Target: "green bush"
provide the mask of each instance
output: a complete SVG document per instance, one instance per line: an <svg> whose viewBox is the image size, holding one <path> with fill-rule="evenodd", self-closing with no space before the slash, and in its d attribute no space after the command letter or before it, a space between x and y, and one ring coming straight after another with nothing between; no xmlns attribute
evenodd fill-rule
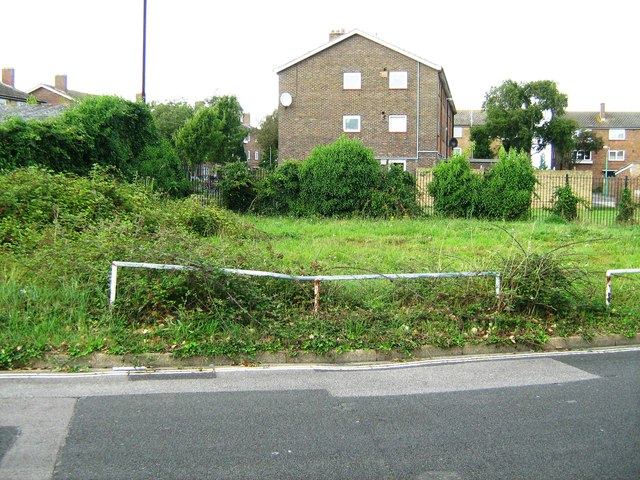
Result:
<svg viewBox="0 0 640 480"><path fill-rule="evenodd" d="M244 212L248 211L256 195L255 188L255 183L247 167L247 163L242 161L229 163L224 165L221 172L221 180L220 184L222 193L222 202L225 207L236 212Z"/></svg>
<svg viewBox="0 0 640 480"><path fill-rule="evenodd" d="M25 121L14 118L0 124L0 169L10 169L33 166L39 166L58 172L68 172L87 176L94 165L114 167L128 180L143 177L151 178L157 187L173 195L179 196L187 193L186 175L169 143L163 143L149 110L145 104L108 96L88 98L65 112L60 118L44 121Z"/></svg>
<svg viewBox="0 0 640 480"><path fill-rule="evenodd" d="M577 208L580 203L584 201L573 193L570 185L566 183L566 185L558 187L553 194L551 212L561 218L569 221L577 219Z"/></svg>
<svg viewBox="0 0 640 480"><path fill-rule="evenodd" d="M285 162L277 167L264 178L256 187L257 194L254 206L256 212L265 214L286 215L302 215L303 209L300 198L300 172L301 162L292 160Z"/></svg>
<svg viewBox="0 0 640 480"><path fill-rule="evenodd" d="M238 222L231 213L212 204L203 205L195 196L191 197L179 200L175 200L171 205L176 224L190 233L203 237L211 237L222 233L233 234L239 234Z"/></svg>
<svg viewBox="0 0 640 480"><path fill-rule="evenodd" d="M499 160L491 170L485 174L481 186L478 205L480 217L493 220L514 220L523 219L528 215L535 186L537 182L529 155L525 152L518 152L512 149L507 154L502 148L499 154Z"/></svg>
<svg viewBox="0 0 640 480"><path fill-rule="evenodd" d="M371 192L380 186L381 177L380 164L375 158L372 150L366 147L358 139L352 139L342 136L332 144L315 147L307 159L300 167L301 189L301 199L305 209L308 213L324 216L333 216L348 215L363 212L371 197Z"/></svg>
<svg viewBox="0 0 640 480"><path fill-rule="evenodd" d="M433 170L433 180L428 186L428 192L434 199L434 213L447 217L462 218L469 218L474 215L476 207L478 191L481 180L479 176L473 173L469 161L461 156L455 156L450 159L439 163Z"/></svg>
<svg viewBox="0 0 640 480"><path fill-rule="evenodd" d="M616 221L620 223L629 223L633 222L634 212L638 205L632 198L630 189L627 187L625 187L622 192L617 204L617 214Z"/></svg>
<svg viewBox="0 0 640 480"><path fill-rule="evenodd" d="M420 208L417 202L416 191L416 182L415 177L398 166L392 166L390 169L382 171L381 185L379 189L372 191L370 202L365 211L368 216L375 217L415 217L421 214Z"/></svg>

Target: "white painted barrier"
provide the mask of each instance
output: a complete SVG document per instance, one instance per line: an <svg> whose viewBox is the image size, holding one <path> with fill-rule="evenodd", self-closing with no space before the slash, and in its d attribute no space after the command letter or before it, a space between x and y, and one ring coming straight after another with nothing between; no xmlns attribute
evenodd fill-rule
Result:
<svg viewBox="0 0 640 480"><path fill-rule="evenodd" d="M611 301L611 297L612 289L611 284L613 275L632 274L636 274L640 273L640 269L615 269L606 271L606 305L610 307Z"/></svg>
<svg viewBox="0 0 640 480"><path fill-rule="evenodd" d="M499 297L501 293L501 274L497 272L454 272L432 273L386 274L348 275L322 276L296 276L271 272L222 268L218 268L213 270L231 274L274 278L298 281L314 281L314 312L318 313L319 305L320 282L327 281L363 280L386 279L390 280L397 279L442 278L475 277L495 277L495 294ZM140 268L166 270L198 270L203 268L198 267L179 265L112 261L111 268L109 307L115 302L117 291L117 267Z"/></svg>

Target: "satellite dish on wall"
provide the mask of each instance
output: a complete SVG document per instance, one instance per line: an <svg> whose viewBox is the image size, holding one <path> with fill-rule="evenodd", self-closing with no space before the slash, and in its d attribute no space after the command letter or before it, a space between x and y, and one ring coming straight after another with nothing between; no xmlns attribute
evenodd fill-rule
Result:
<svg viewBox="0 0 640 480"><path fill-rule="evenodd" d="M281 94L280 99L280 103L285 107L289 107L292 103L292 97L290 93L286 92L285 92Z"/></svg>

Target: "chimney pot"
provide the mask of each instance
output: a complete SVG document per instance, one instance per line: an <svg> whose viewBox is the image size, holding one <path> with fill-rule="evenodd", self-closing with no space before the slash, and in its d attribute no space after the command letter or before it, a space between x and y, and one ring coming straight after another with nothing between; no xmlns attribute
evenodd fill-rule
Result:
<svg viewBox="0 0 640 480"><path fill-rule="evenodd" d="M62 91L67 92L67 75L56 75L55 78L55 88Z"/></svg>
<svg viewBox="0 0 640 480"><path fill-rule="evenodd" d="M605 104L604 102L600 104L600 117L601 121L605 120L606 118L605 108Z"/></svg>
<svg viewBox="0 0 640 480"><path fill-rule="evenodd" d="M341 30L332 30L329 35L329 40L330 42L333 41L343 35L344 35L345 31L344 29L339 29Z"/></svg>
<svg viewBox="0 0 640 480"><path fill-rule="evenodd" d="M15 79L15 72L13 68L3 68L2 71L2 83L11 87L15 87L14 83Z"/></svg>

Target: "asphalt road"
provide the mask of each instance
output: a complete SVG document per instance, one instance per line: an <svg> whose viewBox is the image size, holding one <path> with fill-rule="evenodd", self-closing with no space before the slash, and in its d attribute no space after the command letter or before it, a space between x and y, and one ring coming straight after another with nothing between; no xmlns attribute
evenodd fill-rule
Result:
<svg viewBox="0 0 640 480"><path fill-rule="evenodd" d="M0 375L0 479L427 479L440 480L477 479L640 479L640 348L631 348L565 355L533 355L433 361L389 366L216 369L199 373L76 375Z"/></svg>

